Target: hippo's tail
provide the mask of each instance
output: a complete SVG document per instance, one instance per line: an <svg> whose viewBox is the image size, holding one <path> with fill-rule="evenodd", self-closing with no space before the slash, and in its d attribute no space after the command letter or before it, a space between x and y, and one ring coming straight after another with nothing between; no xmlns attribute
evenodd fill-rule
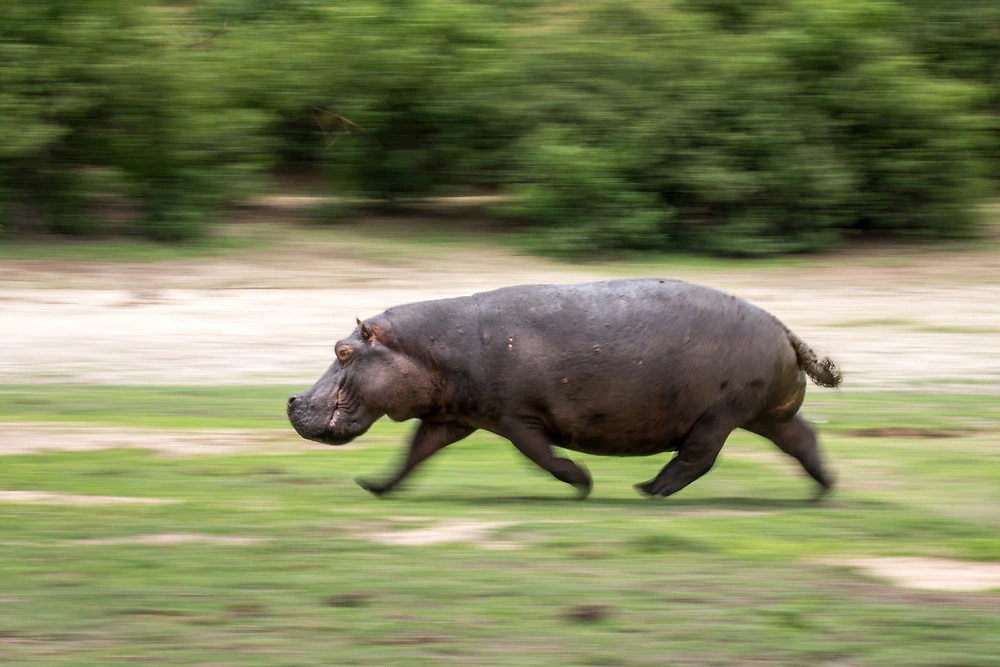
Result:
<svg viewBox="0 0 1000 667"><path fill-rule="evenodd" d="M796 353L799 365L812 380L819 386L834 388L842 382L842 373L833 361L828 357L819 358L815 352L797 335L786 329L788 338Z"/></svg>

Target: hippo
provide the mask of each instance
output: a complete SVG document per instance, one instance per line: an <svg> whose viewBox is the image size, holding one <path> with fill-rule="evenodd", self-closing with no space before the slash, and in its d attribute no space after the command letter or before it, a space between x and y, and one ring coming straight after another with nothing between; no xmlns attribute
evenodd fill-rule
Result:
<svg viewBox="0 0 1000 667"><path fill-rule="evenodd" d="M402 465L385 479L357 479L359 486L378 496L392 491L426 459L481 428L507 439L527 458L586 497L592 489L592 478L583 466L557 454L553 447L604 456L641 456L676 452L655 477L634 486L642 495L668 497L709 472L730 433L739 427L764 437L798 461L825 494L835 481L825 468L814 431L798 413L805 394L807 374L818 386L838 387L842 375L830 358L821 358L773 315L739 298L706 287L668 279L623 279L570 285L522 285L466 296L401 305L358 324L352 334L336 344L333 364L311 388L288 399L287 415L301 437L334 446L352 442L384 415L395 421L419 420Z"/></svg>

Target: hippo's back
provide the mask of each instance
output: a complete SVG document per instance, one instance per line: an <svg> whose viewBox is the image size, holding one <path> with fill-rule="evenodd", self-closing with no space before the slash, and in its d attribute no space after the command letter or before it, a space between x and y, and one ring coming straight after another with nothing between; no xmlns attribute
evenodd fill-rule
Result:
<svg viewBox="0 0 1000 667"><path fill-rule="evenodd" d="M776 334L784 340L784 327L769 313L743 300L713 289L676 280L652 279L621 279L569 285L527 285L504 288L474 295L478 308L483 342L495 347L497 333L512 338L516 333L554 349L577 354L585 351L596 352L595 347L616 357L620 354L629 355L665 345L672 350L681 344L691 350L723 342L727 348L738 342L749 343L763 335Z"/></svg>

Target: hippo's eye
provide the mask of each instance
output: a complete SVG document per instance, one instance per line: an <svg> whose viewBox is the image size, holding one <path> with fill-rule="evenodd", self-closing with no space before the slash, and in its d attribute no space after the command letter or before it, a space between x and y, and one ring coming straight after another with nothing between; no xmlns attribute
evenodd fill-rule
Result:
<svg viewBox="0 0 1000 667"><path fill-rule="evenodd" d="M354 350L352 346L347 344L343 344L336 347L335 354L342 364L346 364L352 358Z"/></svg>

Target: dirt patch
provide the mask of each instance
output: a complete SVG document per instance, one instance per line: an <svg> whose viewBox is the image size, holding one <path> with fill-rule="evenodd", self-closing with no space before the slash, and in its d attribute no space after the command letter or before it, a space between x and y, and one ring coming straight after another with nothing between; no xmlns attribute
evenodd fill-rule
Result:
<svg viewBox="0 0 1000 667"><path fill-rule="evenodd" d="M163 533L122 537L106 538L97 538L74 540L74 544L89 545L105 545L134 544L160 546L167 546L200 543L235 546L240 545L247 545L266 541L270 538L239 536L224 536L195 533Z"/></svg>
<svg viewBox="0 0 1000 667"><path fill-rule="evenodd" d="M453 543L468 543L490 549L515 549L519 547L517 543L494 541L487 539L494 531L517 524L516 522L504 521L492 521L473 519L448 519L437 521L428 527L403 530L396 530L364 533L360 536L372 542L391 545L420 546Z"/></svg>
<svg viewBox="0 0 1000 667"><path fill-rule="evenodd" d="M440 634L430 633L406 633L378 640L374 643L388 645L412 645L442 642L448 640L449 636Z"/></svg>
<svg viewBox="0 0 1000 667"><path fill-rule="evenodd" d="M32 504L65 505L101 505L124 504L169 504L181 502L179 500L136 497L106 496L84 495L54 492L13 490L9 491L0 491L0 502Z"/></svg>
<svg viewBox="0 0 1000 667"><path fill-rule="evenodd" d="M569 609L566 613L566 618L571 621L578 623L595 623L607 619L611 613L611 607L601 604L586 604L576 606Z"/></svg>
<svg viewBox="0 0 1000 667"><path fill-rule="evenodd" d="M969 592L1000 589L1000 563L991 563L932 558L897 557L895 558L866 558L827 560L821 561L827 564L852 567L862 571L870 576L887 579L899 586L916 589L927 590Z"/></svg>
<svg viewBox="0 0 1000 667"><path fill-rule="evenodd" d="M870 428L847 431L846 434L853 437L874 438L888 437L897 438L950 438L977 434L982 432L970 429L958 430L938 430L902 427L887 427L885 428Z"/></svg>
<svg viewBox="0 0 1000 667"><path fill-rule="evenodd" d="M721 509L707 509L689 509L679 510L671 513L671 517L678 518L701 517L727 517L731 518L746 517L755 517L772 515L778 513L775 511L753 510Z"/></svg>

